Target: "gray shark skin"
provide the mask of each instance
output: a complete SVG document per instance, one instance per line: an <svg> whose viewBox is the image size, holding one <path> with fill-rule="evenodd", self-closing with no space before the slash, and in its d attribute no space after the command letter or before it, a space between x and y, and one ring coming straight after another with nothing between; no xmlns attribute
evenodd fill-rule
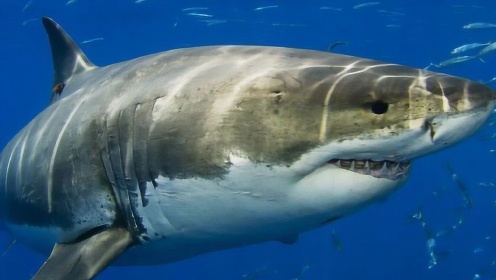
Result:
<svg viewBox="0 0 496 280"><path fill-rule="evenodd" d="M0 156L0 217L15 238L38 251L51 254L34 279L90 279L112 262L122 265L149 265L177 261L211 251L274 240L288 242L296 240L299 233L313 229L353 213L390 194L406 181L412 160L456 143L472 134L484 123L494 106L496 93L487 86L461 78L403 66L333 53L277 47L247 46L217 46L172 50L102 67L93 65L60 26L50 19L43 18L50 42L55 68L55 79L51 104L9 142Z"/></svg>

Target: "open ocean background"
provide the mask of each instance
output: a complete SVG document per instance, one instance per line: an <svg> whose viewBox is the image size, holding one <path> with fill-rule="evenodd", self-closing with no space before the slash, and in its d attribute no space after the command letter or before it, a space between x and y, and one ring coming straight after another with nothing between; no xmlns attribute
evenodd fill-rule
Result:
<svg viewBox="0 0 496 280"><path fill-rule="evenodd" d="M391 0L376 2L341 0L233 1L186 1L130 0L108 1L73 0L69 1L17 0L3 0L0 7L0 148L4 146L18 131L48 105L53 79L51 55L48 42L40 20L42 16L52 17L78 42L85 53L96 65L106 65L148 54L182 47L229 44L271 45L320 50L324 51L336 41L348 42L334 48L334 52L370 58L421 68L451 58L451 49L467 43L496 41L496 28L478 29L462 29L464 25L475 22L496 23L496 0L423 0L411 1ZM285 245L275 242L208 254L177 263L146 267L109 267L97 279L301 279L496 279L496 128L492 125L496 120L493 115L490 121L475 135L457 146L414 161L409 182L386 200L363 211L316 230L303 234L295 245ZM21 244L15 244L0 257L0 279L29 279L46 259ZM449 67L432 70L487 82L496 76L496 52L483 57L485 62L475 59ZM0 231L0 247L7 247L12 239L5 231Z"/></svg>

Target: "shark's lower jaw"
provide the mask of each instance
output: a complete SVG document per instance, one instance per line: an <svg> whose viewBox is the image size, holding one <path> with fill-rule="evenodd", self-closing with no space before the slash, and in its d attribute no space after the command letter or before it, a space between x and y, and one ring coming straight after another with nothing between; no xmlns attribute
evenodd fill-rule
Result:
<svg viewBox="0 0 496 280"><path fill-rule="evenodd" d="M397 162L386 160L380 161L376 161L368 159L363 160L351 159L330 159L327 163L343 169L351 171L356 173L365 175L369 175L376 178L383 178L393 180L397 180L405 178L408 174L409 169L412 161L405 161Z"/></svg>

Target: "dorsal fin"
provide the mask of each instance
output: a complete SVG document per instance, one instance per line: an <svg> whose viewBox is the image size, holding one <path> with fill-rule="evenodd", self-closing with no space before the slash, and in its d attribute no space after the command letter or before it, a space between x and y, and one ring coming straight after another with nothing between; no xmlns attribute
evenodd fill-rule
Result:
<svg viewBox="0 0 496 280"><path fill-rule="evenodd" d="M81 50L70 36L63 30L61 26L51 19L43 16L42 21L48 36L51 48L53 62L55 74L54 85L54 92L59 87L63 88L70 80L72 76L82 72L90 70L96 67L86 56Z"/></svg>

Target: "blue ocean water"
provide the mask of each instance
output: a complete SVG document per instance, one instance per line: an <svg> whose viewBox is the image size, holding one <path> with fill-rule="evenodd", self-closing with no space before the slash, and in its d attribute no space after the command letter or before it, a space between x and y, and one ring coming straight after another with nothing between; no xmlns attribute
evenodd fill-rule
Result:
<svg viewBox="0 0 496 280"><path fill-rule="evenodd" d="M496 28L462 29L464 25L475 22L496 23L496 2L491 0L386 1L374 2L341 0L299 1L157 1L92 1L86 0L54 1L30 0L26 2L7 0L2 2L0 10L0 57L0 147L4 146L13 136L49 103L53 78L50 49L39 17L50 16L60 23L74 38L92 61L98 65L105 65L160 51L190 46L230 44L270 45L325 50L335 42L348 42L333 48L334 52L370 58L422 68L451 58L450 50L467 43L496 41ZM295 245L284 245L276 242L212 253L181 262L159 266L141 267L109 267L97 279L135 279L139 277L166 279L472 279L496 279L496 178L494 168L496 161L496 131L493 118L473 137L449 149L417 160L414 164L409 182L389 198L358 213L321 228L302 235ZM0 279L27 279L35 273L46 258L16 243L0 259ZM487 82L496 76L496 53L485 57L434 70ZM8 245L12 238L3 230L0 234L0 247Z"/></svg>

